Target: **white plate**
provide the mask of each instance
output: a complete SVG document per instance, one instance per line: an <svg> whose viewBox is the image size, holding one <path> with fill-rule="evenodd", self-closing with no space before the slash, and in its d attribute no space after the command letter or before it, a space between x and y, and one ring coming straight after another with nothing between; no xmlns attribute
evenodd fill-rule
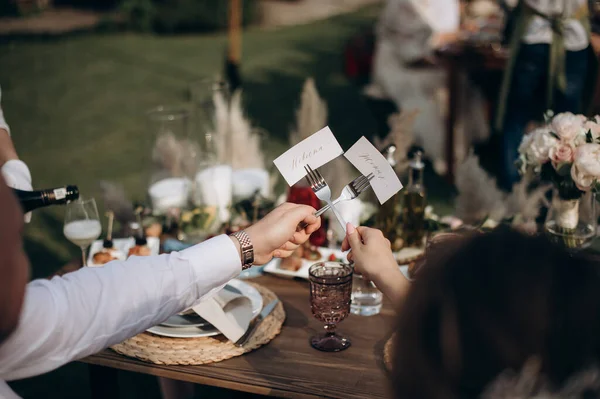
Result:
<svg viewBox="0 0 600 399"><path fill-rule="evenodd" d="M209 324L201 326L193 327L170 327L159 325L153 327L147 330L149 332L161 336L176 338L184 338L207 337L221 334L216 328ZM250 299L252 306L252 318L256 317L262 309L263 305L263 300L261 294L252 286L240 280L233 279L227 285L227 289L233 289L238 291L243 295Z"/></svg>
<svg viewBox="0 0 600 399"><path fill-rule="evenodd" d="M283 277L309 279L309 268L314 264L320 262L327 261L330 255L332 254L346 262L347 253L341 251L341 249L334 249L319 247L318 250L322 256L319 260L309 260L303 259L301 268L295 272L279 268L282 260L277 258L272 260L265 266L264 271L270 273L282 276Z"/></svg>
<svg viewBox="0 0 600 399"><path fill-rule="evenodd" d="M339 249L334 249L319 247L318 249L322 256L319 260L303 260L301 268L295 272L279 268L282 260L277 258L272 260L264 266L264 271L269 273L288 278L294 278L309 279L309 270L312 265L319 262L327 261L331 254L346 261L347 252L344 252ZM408 279L408 266L400 266L401 271Z"/></svg>
<svg viewBox="0 0 600 399"><path fill-rule="evenodd" d="M121 258L125 259L126 258L130 248L132 248L135 244L135 240L132 236L131 238L113 239L113 243L116 250L122 254ZM89 267L101 267L105 265L94 264L93 260L93 255L103 249L103 240L97 240L92 243L89 253L87 263ZM160 251L160 242L158 238L154 237L147 237L147 244L149 248L152 255L158 255Z"/></svg>

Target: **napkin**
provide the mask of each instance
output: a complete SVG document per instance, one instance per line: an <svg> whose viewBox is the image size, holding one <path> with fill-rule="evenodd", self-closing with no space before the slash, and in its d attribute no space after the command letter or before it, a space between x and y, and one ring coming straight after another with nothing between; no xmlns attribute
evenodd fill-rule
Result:
<svg viewBox="0 0 600 399"><path fill-rule="evenodd" d="M222 333L225 337L234 342L240 339L246 331L252 318L252 304L249 298L226 288L214 296L206 299L191 308L197 313L197 314L210 323Z"/></svg>
<svg viewBox="0 0 600 399"><path fill-rule="evenodd" d="M342 201L335 205L336 208L346 222L348 222L355 226L359 226L365 205L360 199L353 199L355 200ZM346 232L339 223L330 223L330 227L333 231L337 241L341 242L344 239ZM327 212L330 218L334 218L333 212L328 210Z"/></svg>
<svg viewBox="0 0 600 399"><path fill-rule="evenodd" d="M171 208L179 208L183 207L187 204L188 200L190 185L190 180L186 178L173 177L160 180L150 186L148 193L154 210L163 213L167 211Z"/></svg>
<svg viewBox="0 0 600 399"><path fill-rule="evenodd" d="M269 197L269 181L270 179L269 174L266 170L258 168L249 168L247 169L242 169L234 171L232 176L233 186L233 197L239 199L246 199L252 197L258 190L263 197Z"/></svg>
<svg viewBox="0 0 600 399"><path fill-rule="evenodd" d="M224 222L229 221L230 217L229 207L232 200L232 168L228 165L218 165L210 167L199 172L195 178L196 189L194 195L194 203L198 205L217 206L219 221Z"/></svg>

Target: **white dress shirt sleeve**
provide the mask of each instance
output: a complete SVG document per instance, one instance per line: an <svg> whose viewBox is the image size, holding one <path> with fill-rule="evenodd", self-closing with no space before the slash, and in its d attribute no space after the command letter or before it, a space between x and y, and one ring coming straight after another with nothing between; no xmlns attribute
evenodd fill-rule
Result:
<svg viewBox="0 0 600 399"><path fill-rule="evenodd" d="M133 257L125 261L113 261L101 268L87 268L48 280L33 280L27 287L20 321L16 330L0 347L0 380L13 380L38 375L57 368L71 361L85 357L124 340L166 320L170 316L196 304L204 297L218 290L242 271L239 252L229 237L223 235L211 239L181 252L149 257Z"/></svg>

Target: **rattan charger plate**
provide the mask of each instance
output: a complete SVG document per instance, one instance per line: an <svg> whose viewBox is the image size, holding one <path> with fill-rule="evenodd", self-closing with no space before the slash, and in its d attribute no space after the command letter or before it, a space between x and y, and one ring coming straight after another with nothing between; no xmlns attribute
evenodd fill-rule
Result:
<svg viewBox="0 0 600 399"><path fill-rule="evenodd" d="M267 344L279 334L286 316L282 303L280 301L270 315L266 317L258 327L249 341L242 347L238 347L221 335L212 337L190 338L174 338L162 337L146 332L138 335L110 348L118 353L152 363L167 365L199 365L223 361L249 352ZM265 305L278 297L272 291L258 284L249 283L261 293Z"/></svg>

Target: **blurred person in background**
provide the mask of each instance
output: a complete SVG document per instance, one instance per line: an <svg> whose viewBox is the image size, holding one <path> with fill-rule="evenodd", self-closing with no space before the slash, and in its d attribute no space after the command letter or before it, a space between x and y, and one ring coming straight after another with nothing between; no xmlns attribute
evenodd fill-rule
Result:
<svg viewBox="0 0 600 399"><path fill-rule="evenodd" d="M510 48L510 57L504 76L498 104L495 127L497 132L502 134L502 164L503 172L502 185L509 190L519 179L517 163L518 157L518 150L527 125L533 121L540 121L547 110L552 110L555 114L565 112L586 113L594 95L596 74L598 67L595 54L590 44L591 30L589 7L589 0L505 0L506 6L511 10L510 23L506 33Z"/></svg>
<svg viewBox="0 0 600 399"><path fill-rule="evenodd" d="M20 160L13 144L10 134L10 130L3 113L1 103L2 92L0 86L0 169L6 183L9 187L27 191L32 191L32 179L29 169L25 163ZM25 217L26 222L29 222L32 214L28 213Z"/></svg>
<svg viewBox="0 0 600 399"><path fill-rule="evenodd" d="M372 82L366 89L366 94L375 98L385 98L393 100L398 108L405 111L420 110L414 128L417 144L423 147L426 156L433 162L435 170L442 175L447 169L445 157L445 121L447 104L447 72L435 62L435 50L458 40L461 20L461 5L459 0L387 0L376 26L376 46L374 58ZM486 117L483 96L468 80L466 76L461 76L460 93L462 107L459 111L455 153L458 161L462 160L473 143L487 139L489 135L489 124Z"/></svg>

